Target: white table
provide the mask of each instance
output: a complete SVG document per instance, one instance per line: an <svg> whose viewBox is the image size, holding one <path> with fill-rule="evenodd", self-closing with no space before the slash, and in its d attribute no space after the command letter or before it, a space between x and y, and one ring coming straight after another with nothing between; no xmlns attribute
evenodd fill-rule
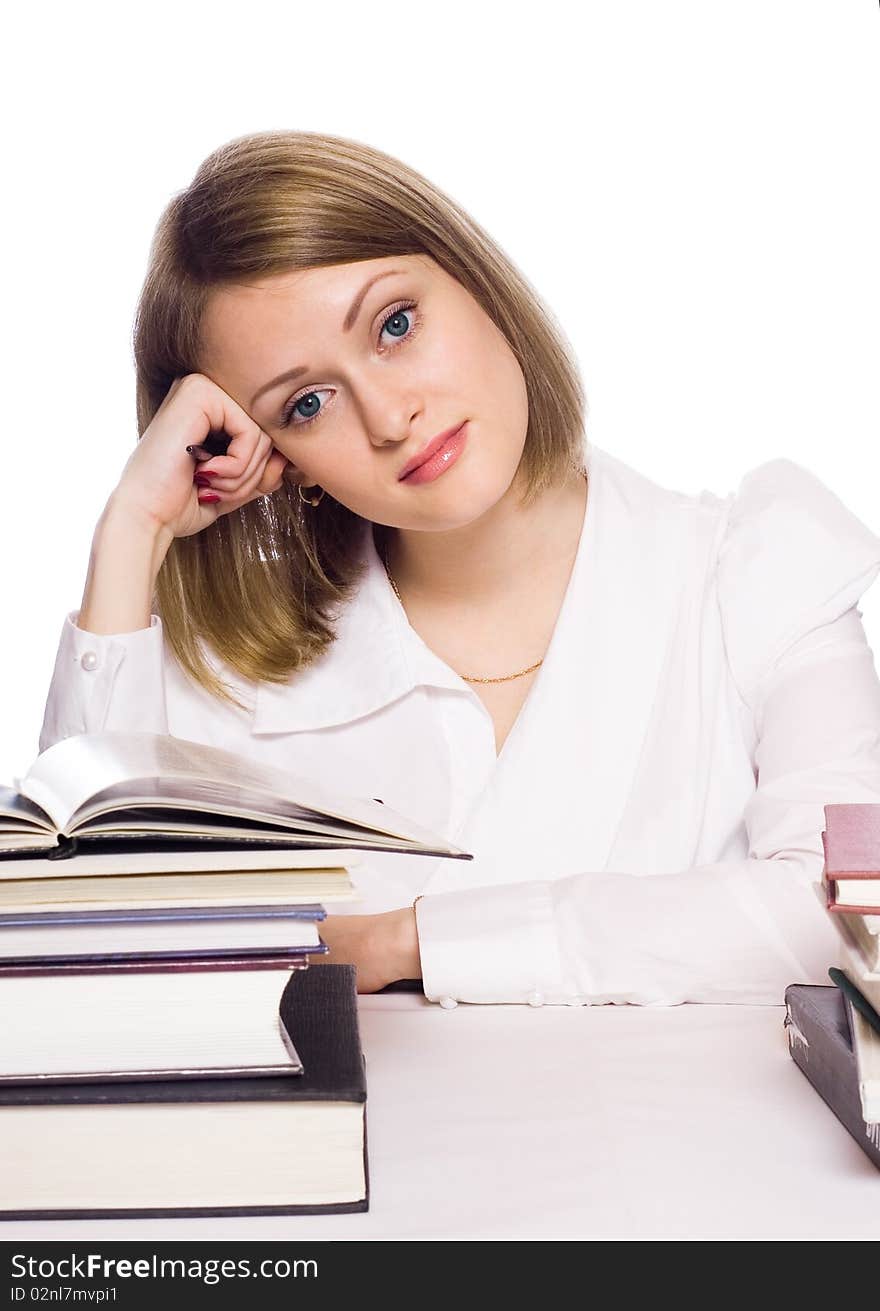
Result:
<svg viewBox="0 0 880 1311"><path fill-rule="evenodd" d="M461 1005L446 1011L411 993L360 998L361 1031L367 1062L371 1208L368 1213L333 1216L202 1218L111 1221L8 1222L0 1225L0 1241L92 1238L149 1240L479 1239L880 1239L880 1175L790 1060L783 1028L784 1008L686 1005L672 1008Z"/></svg>

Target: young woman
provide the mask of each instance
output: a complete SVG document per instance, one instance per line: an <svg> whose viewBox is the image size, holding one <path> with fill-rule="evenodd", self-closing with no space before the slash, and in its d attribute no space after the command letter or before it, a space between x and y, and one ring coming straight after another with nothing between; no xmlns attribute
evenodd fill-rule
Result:
<svg viewBox="0 0 880 1311"><path fill-rule="evenodd" d="M352 795L375 796L475 855L471 862L377 854L360 866L361 913L327 917L329 959L355 962L361 992L418 977L431 1001L539 1003L780 1002L787 982L825 981L836 940L818 896L825 803L880 800L880 687L856 603L880 570L880 542L821 482L795 463L776 459L745 474L736 494L690 496L659 486L584 440L584 396L568 344L532 289L488 236L452 200L404 164L352 141L310 133L272 132L239 138L218 149L167 207L155 236L135 327L139 439L98 522L81 609L65 619L40 747L76 732L126 729L168 733L244 752ZM227 453L202 460L196 446L221 429L232 438Z"/></svg>

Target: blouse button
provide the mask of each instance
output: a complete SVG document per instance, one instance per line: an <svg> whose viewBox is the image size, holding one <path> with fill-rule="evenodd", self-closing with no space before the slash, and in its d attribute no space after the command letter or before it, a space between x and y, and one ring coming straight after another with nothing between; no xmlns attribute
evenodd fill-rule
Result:
<svg viewBox="0 0 880 1311"><path fill-rule="evenodd" d="M531 993L527 999L529 1005L535 1007L542 1006L544 1003L544 996L540 991L536 990Z"/></svg>
<svg viewBox="0 0 880 1311"><path fill-rule="evenodd" d="M86 651L82 656L80 662L83 669L89 672L96 670L98 668L99 660L97 654L93 651Z"/></svg>
<svg viewBox="0 0 880 1311"><path fill-rule="evenodd" d="M452 1009L457 1007L458 1003L456 999L448 996L443 996L439 1002L440 1006L445 1009Z"/></svg>

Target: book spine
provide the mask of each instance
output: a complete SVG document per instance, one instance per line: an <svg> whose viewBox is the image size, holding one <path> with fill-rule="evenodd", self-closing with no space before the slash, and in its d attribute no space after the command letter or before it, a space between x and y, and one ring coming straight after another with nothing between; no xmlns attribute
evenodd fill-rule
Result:
<svg viewBox="0 0 880 1311"><path fill-rule="evenodd" d="M63 834L58 834L58 845L52 848L45 853L48 860L60 860L67 859L76 855L78 850L78 839L74 837L73 838Z"/></svg>
<svg viewBox="0 0 880 1311"><path fill-rule="evenodd" d="M276 959L281 949L277 947L252 950L240 947L222 948L211 947L205 950L184 950L165 952L147 952L143 951L41 955L3 957L0 961L0 969L19 966L32 967L41 965L110 964L132 961L151 960L159 963L174 964L179 962L208 960L212 961L235 960L245 958L258 961L262 958ZM318 944L289 949L289 955L310 956L326 954L330 949L324 942Z"/></svg>
<svg viewBox="0 0 880 1311"><path fill-rule="evenodd" d="M185 973L269 970L286 971L307 969L310 957L304 954L294 957L288 955L281 957L218 958L214 957L192 959L143 957L131 960L87 960L79 957L72 963L64 963L52 960L35 963L10 965L0 964L0 983L4 977L36 977L51 976L66 977L83 974L98 975L141 973Z"/></svg>
<svg viewBox="0 0 880 1311"><path fill-rule="evenodd" d="M184 906L179 908L105 909L94 910L17 912L0 913L0 928L29 927L131 924L142 925L156 923L162 925L195 922L245 922L275 920L318 922L326 919L326 911L319 903L271 904L208 906Z"/></svg>
<svg viewBox="0 0 880 1311"><path fill-rule="evenodd" d="M791 1056L795 1064L876 1167L880 1170L880 1125L866 1123L862 1115L854 1053L840 1034L828 1031L817 1022L810 1008L802 1002L798 994L786 991L786 1013L784 1022Z"/></svg>

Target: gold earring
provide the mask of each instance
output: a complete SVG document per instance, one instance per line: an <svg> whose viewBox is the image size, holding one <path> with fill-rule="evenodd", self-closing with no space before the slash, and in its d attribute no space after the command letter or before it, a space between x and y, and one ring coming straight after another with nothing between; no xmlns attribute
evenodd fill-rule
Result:
<svg viewBox="0 0 880 1311"><path fill-rule="evenodd" d="M302 502L315 507L320 503L324 495L324 489L319 489L319 495L308 497L303 494L303 487L301 483L297 483L298 493Z"/></svg>

